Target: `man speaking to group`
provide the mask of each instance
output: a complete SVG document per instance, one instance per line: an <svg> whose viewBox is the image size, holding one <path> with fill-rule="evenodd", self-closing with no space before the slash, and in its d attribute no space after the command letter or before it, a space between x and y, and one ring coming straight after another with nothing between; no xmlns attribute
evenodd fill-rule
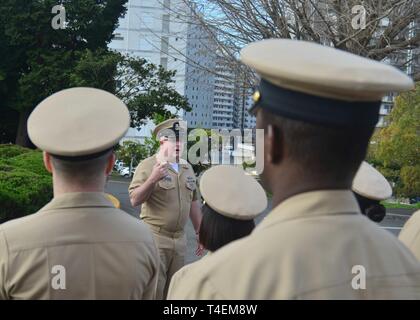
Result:
<svg viewBox="0 0 420 320"><path fill-rule="evenodd" d="M160 148L157 154L142 161L137 168L129 188L130 199L133 206L142 205L140 218L149 225L155 237L159 250L161 262L156 297L161 300L166 297L172 275L184 266L186 250L186 236L184 230L189 215L198 235L201 218L201 213L196 191L196 179L192 167L185 159L180 159L183 149L182 137L186 132L186 127L180 119L170 119L159 124L154 131L160 142ZM200 254L199 248L196 253Z"/></svg>

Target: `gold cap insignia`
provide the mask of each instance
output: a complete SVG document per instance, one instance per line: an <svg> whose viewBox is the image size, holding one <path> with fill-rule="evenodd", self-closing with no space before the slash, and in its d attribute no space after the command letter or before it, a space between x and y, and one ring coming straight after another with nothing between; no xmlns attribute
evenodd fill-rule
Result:
<svg viewBox="0 0 420 320"><path fill-rule="evenodd" d="M256 103L260 100L261 96L260 91L256 90L258 91L255 91L252 98L253 98L254 103Z"/></svg>

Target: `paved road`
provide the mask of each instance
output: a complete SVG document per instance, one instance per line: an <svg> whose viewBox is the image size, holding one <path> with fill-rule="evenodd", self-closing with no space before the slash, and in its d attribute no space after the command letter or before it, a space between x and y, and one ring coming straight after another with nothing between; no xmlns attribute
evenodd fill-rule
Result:
<svg viewBox="0 0 420 320"><path fill-rule="evenodd" d="M107 187L106 192L111 193L121 201L121 209L138 218L139 208L133 208L130 203L128 195L128 191L129 180L121 178L116 181L109 181ZM405 223L415 210L401 209L389 209L385 218L380 224L381 227L389 231L393 234L397 236ZM186 262L189 263L194 261L200 258L195 255L196 243L194 230L190 220L189 219L186 227L187 239L188 243L187 248L187 255ZM271 202L265 212L256 219L257 224L265 217L270 210Z"/></svg>
<svg viewBox="0 0 420 320"><path fill-rule="evenodd" d="M139 217L140 208L138 207L133 208L130 203L128 193L128 186L130 181L127 179L118 179L118 181L109 181L107 185L106 192L110 193L119 199L121 203L121 209L137 218ZM194 229L190 220L189 219L186 228L188 246L187 247L187 254L186 263L190 263L200 258L195 255L196 244L195 235Z"/></svg>

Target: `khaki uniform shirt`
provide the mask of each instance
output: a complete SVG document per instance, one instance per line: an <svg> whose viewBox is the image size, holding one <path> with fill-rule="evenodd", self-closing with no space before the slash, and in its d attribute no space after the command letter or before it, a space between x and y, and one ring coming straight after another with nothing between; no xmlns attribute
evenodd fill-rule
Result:
<svg viewBox="0 0 420 320"><path fill-rule="evenodd" d="M140 218L152 226L163 228L163 231L172 233L179 232L183 232L186 223L190 212L191 202L197 199L196 190L196 179L192 167L186 161L182 161L179 165L179 174L168 164L168 175L157 183L149 199L142 204ZM129 190L130 196L134 189L143 184L149 177L157 161L156 154L142 161L137 167L130 185Z"/></svg>
<svg viewBox="0 0 420 320"><path fill-rule="evenodd" d="M170 284L168 292L168 296L171 296L172 292L172 290L176 290L182 283L186 279L188 280L189 275L192 273L195 268L200 268L200 264L197 262L204 260L210 256L212 252L208 251L206 255L199 260L186 265L183 267L173 275Z"/></svg>
<svg viewBox="0 0 420 320"><path fill-rule="evenodd" d="M0 226L0 299L154 299L159 265L158 252L151 233L145 224L113 206L105 197L104 193L68 193L57 197L35 214L8 222Z"/></svg>
<svg viewBox="0 0 420 320"><path fill-rule="evenodd" d="M420 210L415 212L411 217L406 223L401 231L399 235L399 239L408 247L418 260L420 260Z"/></svg>
<svg viewBox="0 0 420 320"><path fill-rule="evenodd" d="M356 200L351 191L339 190L326 190L304 193L291 197L280 204L256 227L251 235L230 244L214 253L204 260L199 261L179 285L171 288L169 299L406 299L420 299L420 265L412 254L397 238L387 231L382 229L361 214Z"/></svg>

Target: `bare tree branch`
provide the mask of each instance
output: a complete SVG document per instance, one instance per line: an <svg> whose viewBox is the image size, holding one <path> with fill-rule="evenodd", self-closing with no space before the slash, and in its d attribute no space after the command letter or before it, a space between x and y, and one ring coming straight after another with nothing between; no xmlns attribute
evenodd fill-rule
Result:
<svg viewBox="0 0 420 320"><path fill-rule="evenodd" d="M408 50L413 49L412 54L418 56L420 41L419 37L420 31L415 32L410 35L409 28L413 21L417 22L420 27L420 0L271 0L205 0L183 0L190 8L194 16L194 23L199 23L209 32L211 40L216 42L217 52L230 62L235 70L243 72L237 60L241 48L251 42L268 38L278 38L301 39L312 41L342 49L363 56L378 60L388 58L393 59L395 55L407 54ZM352 22L356 15L351 9L356 5L363 5L366 11L366 24L364 28L353 29ZM399 61L393 61L397 66L406 63L407 59ZM249 74L249 83L253 82L254 74Z"/></svg>

